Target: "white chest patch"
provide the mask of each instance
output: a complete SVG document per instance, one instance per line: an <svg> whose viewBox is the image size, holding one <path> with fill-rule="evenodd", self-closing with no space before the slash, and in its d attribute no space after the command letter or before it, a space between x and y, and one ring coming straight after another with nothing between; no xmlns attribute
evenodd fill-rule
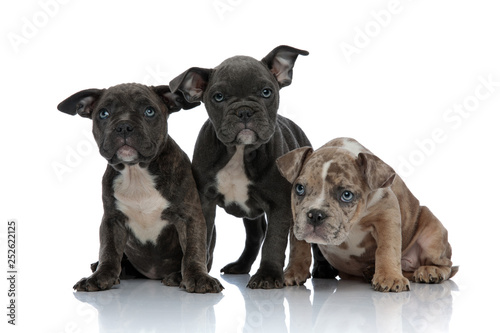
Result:
<svg viewBox="0 0 500 333"><path fill-rule="evenodd" d="M224 195L224 200L226 205L233 203L238 204L245 212L249 213L250 209L246 204L248 197L248 187L251 183L245 173L244 166L244 145L238 145L236 152L226 166L217 173L216 179L218 190L220 193Z"/></svg>
<svg viewBox="0 0 500 333"><path fill-rule="evenodd" d="M161 218L161 213L171 204L155 189L155 179L147 170L136 165L132 166L126 166L119 176L114 180L114 194L116 201L116 207L128 217L128 225L135 236L143 243L150 241L155 245L158 236L163 228L169 223Z"/></svg>

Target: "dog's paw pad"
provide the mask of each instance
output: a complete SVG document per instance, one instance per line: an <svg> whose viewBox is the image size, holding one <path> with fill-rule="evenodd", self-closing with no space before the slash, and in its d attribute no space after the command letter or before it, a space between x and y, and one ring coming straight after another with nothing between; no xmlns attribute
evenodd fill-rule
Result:
<svg viewBox="0 0 500 333"><path fill-rule="evenodd" d="M430 266L421 266L414 272L413 277L413 281L420 283L428 283L430 284L435 283L439 283L449 278L451 272L451 268L444 267Z"/></svg>
<svg viewBox="0 0 500 333"><path fill-rule="evenodd" d="M374 290L382 292L395 292L410 291L410 285L409 280L402 276L379 276L375 275L372 281L372 286Z"/></svg>
<svg viewBox="0 0 500 333"><path fill-rule="evenodd" d="M87 278L83 278L72 287L77 291L99 291L106 290L111 288L115 285L120 284L120 279L113 274L105 272L104 273L96 272Z"/></svg>
<svg viewBox="0 0 500 333"><path fill-rule="evenodd" d="M292 269L286 269L284 273L284 285L286 286L303 285L306 281L307 279L311 277L311 276L310 272L306 269L307 270L302 270L300 271Z"/></svg>
<svg viewBox="0 0 500 333"><path fill-rule="evenodd" d="M217 293L221 292L224 288L221 283L217 279L212 277L207 274L203 274L196 277L186 277L181 281L179 286L184 289L188 292L193 293Z"/></svg>
<svg viewBox="0 0 500 333"><path fill-rule="evenodd" d="M256 274L251 277L247 285L250 289L276 289L283 288L284 284L284 278L282 270L276 272L272 271L262 271L259 269Z"/></svg>

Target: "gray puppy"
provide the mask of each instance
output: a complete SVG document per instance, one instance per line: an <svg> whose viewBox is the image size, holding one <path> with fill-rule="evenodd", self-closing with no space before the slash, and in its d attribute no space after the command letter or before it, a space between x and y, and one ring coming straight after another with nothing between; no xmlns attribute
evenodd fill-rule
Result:
<svg viewBox="0 0 500 333"><path fill-rule="evenodd" d="M200 131L195 148L193 160L193 171L200 195L204 215L207 222L209 248L215 245L215 229L214 224L217 205L223 207L227 213L243 218L246 231L245 249L238 260L225 266L221 271L225 273L248 273L257 256L264 239L260 268L247 284L251 288L281 288L285 284L302 284L309 276L308 262L294 262L294 247L296 239L292 236L292 252L289 265L284 276L283 271L288 232L292 222L290 199L291 185L280 175L275 162L278 157L296 148L310 145L306 136L300 128L290 120L277 114L279 103L279 89L291 84L293 66L298 55L307 55L309 52L286 46L278 46L260 61L246 56L237 56L227 59L214 69L192 67L171 81L170 86L173 92L181 91L187 101L194 103L202 100L210 117Z"/></svg>
<svg viewBox="0 0 500 333"><path fill-rule="evenodd" d="M150 279L161 279L165 285L179 285L189 292L220 292L223 288L218 280L209 276L211 261L207 267L206 226L188 157L167 134L167 118L173 112L191 108L197 105L186 102L181 96L170 92L169 86L148 87L138 84L123 84L107 89L90 89L81 91L69 97L58 105L59 110L68 114L91 118L93 122L93 133L101 155L109 162L102 181L104 214L100 228L99 264L91 276L80 280L73 288L79 291L96 291L108 289L119 282L122 259L125 255L136 270Z"/></svg>

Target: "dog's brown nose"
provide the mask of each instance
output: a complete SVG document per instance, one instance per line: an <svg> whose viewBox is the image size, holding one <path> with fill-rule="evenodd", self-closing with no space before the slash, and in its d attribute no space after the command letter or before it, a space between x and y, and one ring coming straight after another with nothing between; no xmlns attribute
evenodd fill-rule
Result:
<svg viewBox="0 0 500 333"><path fill-rule="evenodd" d="M323 211L316 209L311 209L307 214L307 218L309 223L316 226L316 225L320 225L326 217L326 215Z"/></svg>
<svg viewBox="0 0 500 333"><path fill-rule="evenodd" d="M126 122L124 122L119 124L116 126L115 131L125 137L127 137L133 132L134 128L132 125Z"/></svg>

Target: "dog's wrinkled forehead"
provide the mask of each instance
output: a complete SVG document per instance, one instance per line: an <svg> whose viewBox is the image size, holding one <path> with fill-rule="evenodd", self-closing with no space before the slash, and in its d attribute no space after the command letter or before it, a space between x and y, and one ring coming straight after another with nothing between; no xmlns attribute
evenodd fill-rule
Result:
<svg viewBox="0 0 500 333"><path fill-rule="evenodd" d="M247 56L236 56L225 60L218 66L214 68L214 72L211 81L219 83L231 82L231 87L235 88L239 86L243 87L247 87L257 82L277 85L277 82L270 71L262 62Z"/></svg>
<svg viewBox="0 0 500 333"><path fill-rule="evenodd" d="M303 167L300 175L298 181L307 180L308 184L323 186L323 182L330 186L340 186L345 187L363 183L363 176L360 171L359 167L356 162L356 158L353 154L346 150L341 148L321 148L314 152L306 162Z"/></svg>
<svg viewBox="0 0 500 333"><path fill-rule="evenodd" d="M101 97L96 108L112 108L130 112L137 111L136 108L142 106L148 106L159 107L161 102L158 96L146 86L131 83L129 84L122 84L108 88Z"/></svg>

